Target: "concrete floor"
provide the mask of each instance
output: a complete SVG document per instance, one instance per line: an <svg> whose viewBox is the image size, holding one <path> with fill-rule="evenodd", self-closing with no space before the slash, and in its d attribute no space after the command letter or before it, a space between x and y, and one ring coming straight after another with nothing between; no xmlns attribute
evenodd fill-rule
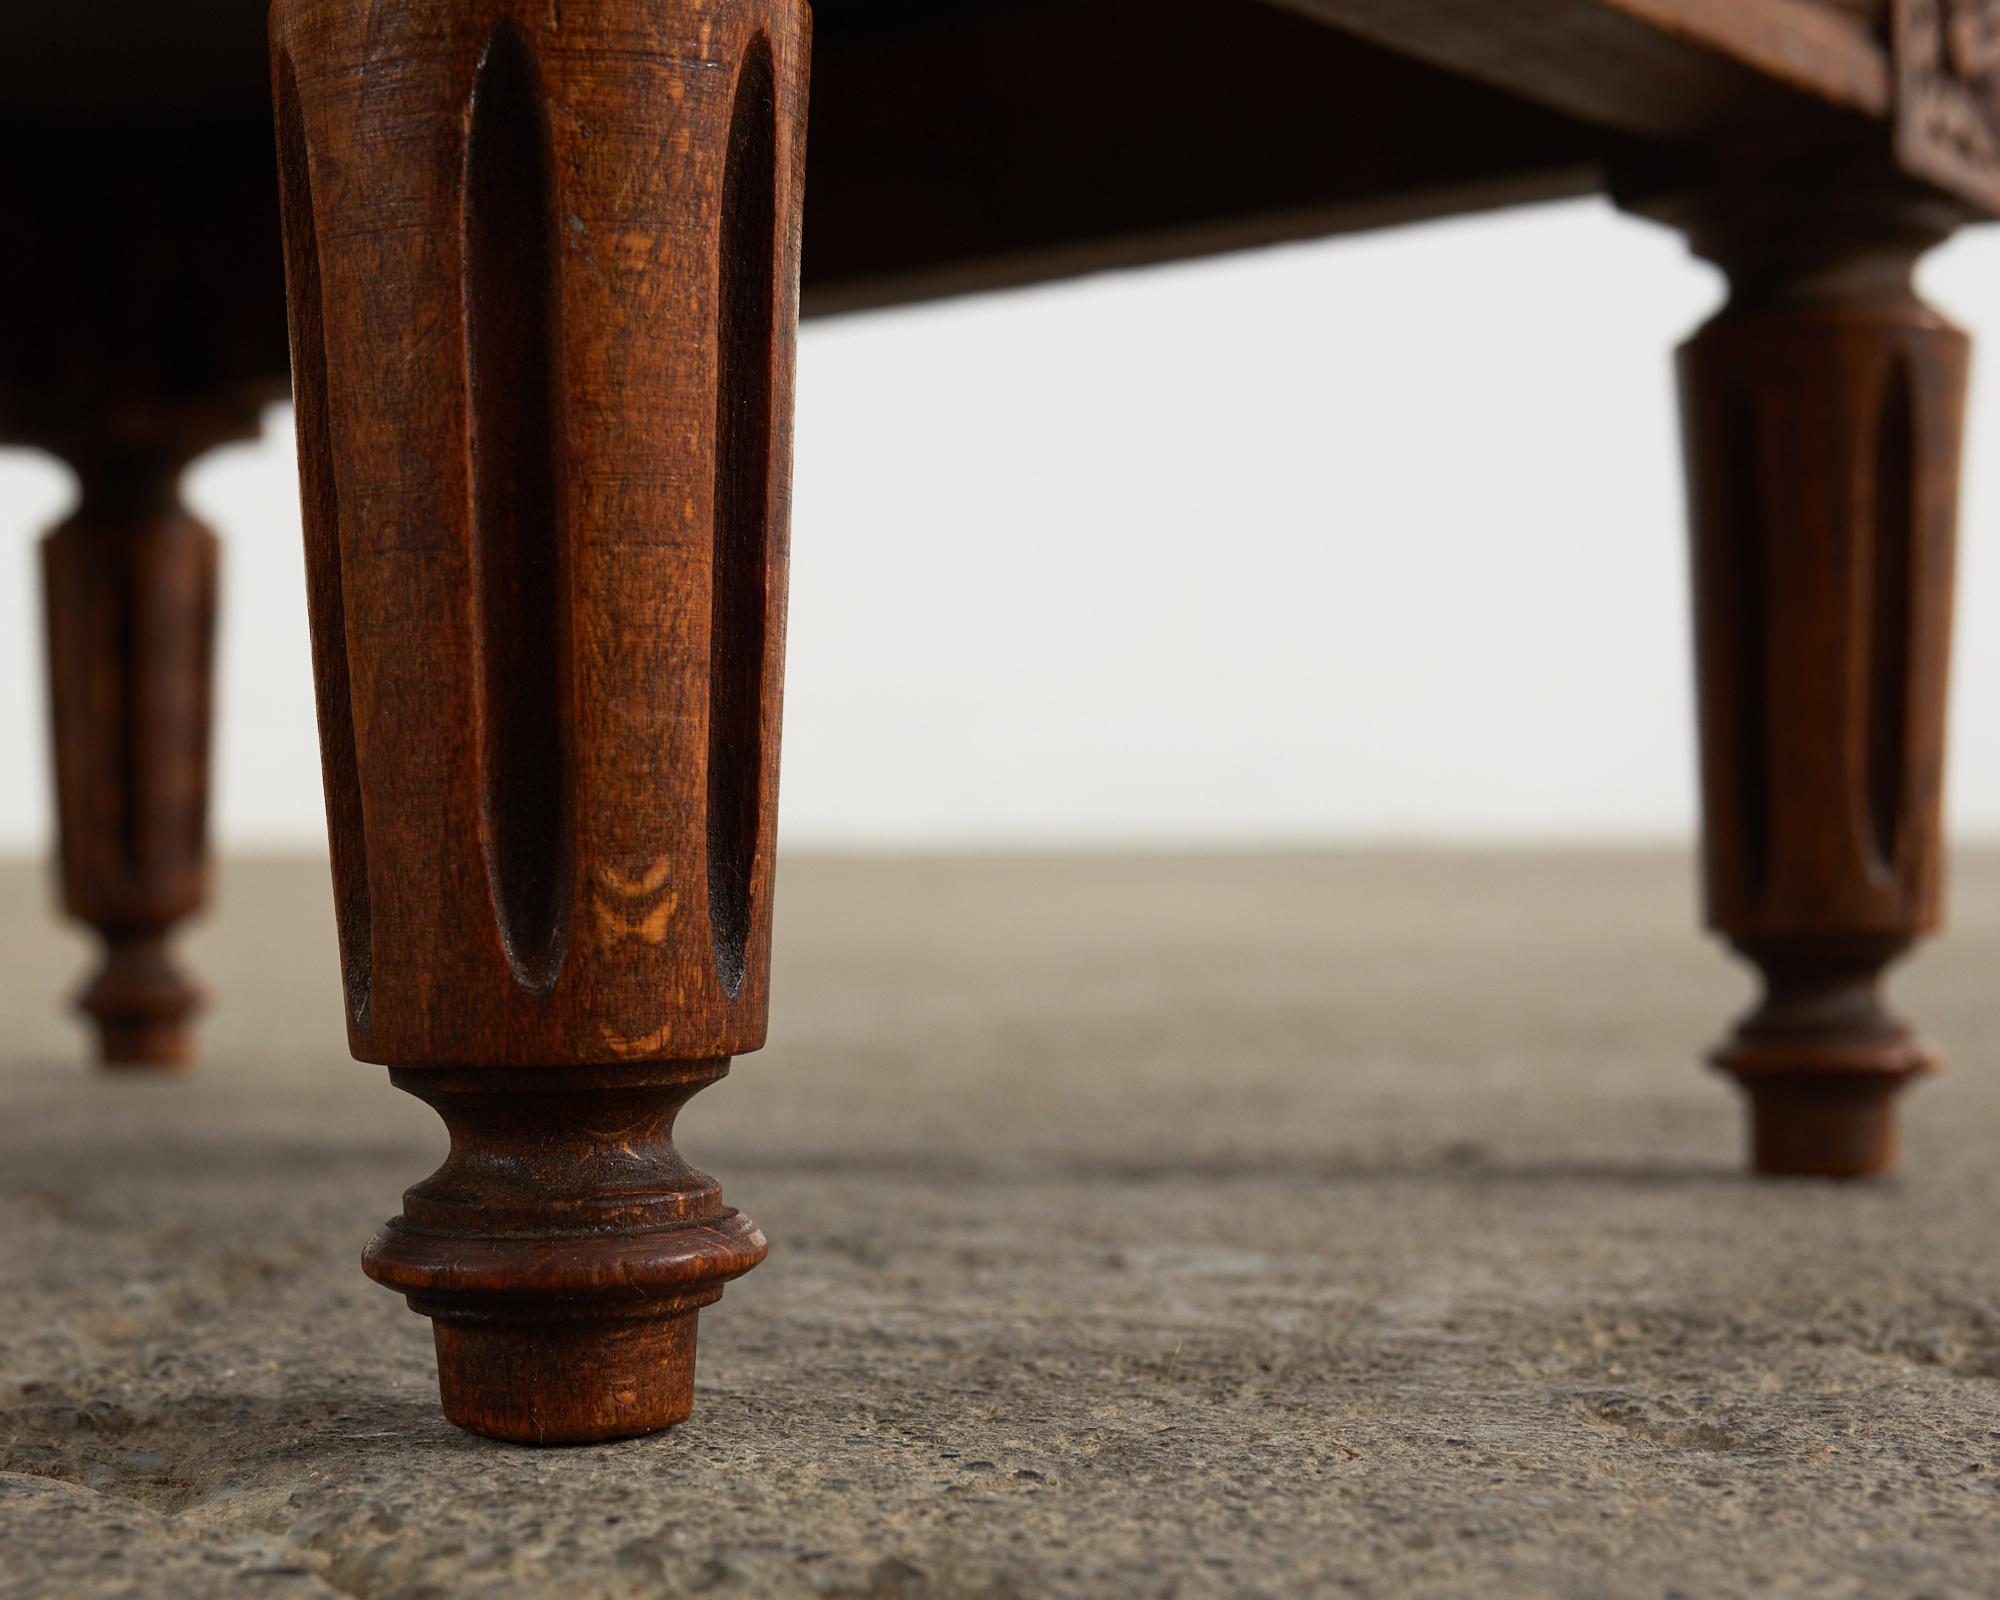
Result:
<svg viewBox="0 0 2000 1600"><path fill-rule="evenodd" d="M1953 1071L1909 1098L1905 1175L1870 1187L1760 1186L1738 1176L1738 1107L1693 1058L1748 993L1743 976L1693 931L1692 870L1679 856L1378 857L786 862L772 1046L689 1108L682 1143L768 1231L771 1259L705 1314L697 1417L654 1441L544 1453L460 1435L436 1413L428 1326L359 1275L358 1246L443 1150L432 1116L344 1055L323 867L235 863L191 956L218 993L202 1069L181 1081L110 1081L81 1066L81 1035L55 1008L85 955L47 922L39 871L0 873L0 1597L926 1595L1992 1596L2000 1580L2000 856L1960 861L1951 935L1913 965L1898 994L1952 1054Z"/></svg>

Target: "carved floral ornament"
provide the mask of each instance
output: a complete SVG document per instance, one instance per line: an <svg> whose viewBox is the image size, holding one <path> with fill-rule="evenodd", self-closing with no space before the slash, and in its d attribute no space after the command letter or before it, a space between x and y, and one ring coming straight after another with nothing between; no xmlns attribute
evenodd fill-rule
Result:
<svg viewBox="0 0 2000 1600"><path fill-rule="evenodd" d="M1892 39L1897 79L1896 138L1899 158L1910 170L1990 211L2000 211L2000 0L1896 0Z"/></svg>

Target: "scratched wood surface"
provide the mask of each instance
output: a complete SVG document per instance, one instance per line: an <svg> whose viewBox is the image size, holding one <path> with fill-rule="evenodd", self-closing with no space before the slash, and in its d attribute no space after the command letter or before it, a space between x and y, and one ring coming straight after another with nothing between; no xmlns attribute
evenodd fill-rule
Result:
<svg viewBox="0 0 2000 1600"><path fill-rule="evenodd" d="M764 1033L788 498L790 335L796 284L800 26L749 29L761 6L567 5L560 43L542 40L525 5L371 6L292 0L276 12L280 115L291 242L300 434L353 1048L362 1058L399 1066L722 1057L757 1047ZM743 59L742 127L731 135Z"/></svg>
<svg viewBox="0 0 2000 1600"><path fill-rule="evenodd" d="M766 1035L807 37L804 9L786 0L569 0L473 0L457 5L280 0L272 35L316 672L351 1048L442 1111L455 1154L369 1252L369 1270L436 1318L447 1410L468 1427L537 1440L607 1437L677 1421L691 1400L693 1311L763 1254L763 1238L673 1152L677 1105Z"/></svg>

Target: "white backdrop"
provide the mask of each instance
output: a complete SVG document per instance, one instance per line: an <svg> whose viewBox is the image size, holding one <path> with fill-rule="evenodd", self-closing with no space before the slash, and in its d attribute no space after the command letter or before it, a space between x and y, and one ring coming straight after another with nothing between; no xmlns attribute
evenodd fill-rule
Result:
<svg viewBox="0 0 2000 1600"><path fill-rule="evenodd" d="M1301 840L1654 840L1688 835L1695 808L1687 602L1669 351L1719 300L1719 279L1666 232L1581 202L806 326L801 348L783 836L788 843L849 846ZM216 819L224 848L320 847L322 837L289 412L273 412L263 443L217 454L189 475L188 497L226 539ZM1950 804L1959 833L2000 833L2000 406L1983 380L2000 345L2000 230L1965 237L1933 256L1923 280L1935 302L1986 341L1970 427ZM39 848L49 813L34 537L70 500L67 474L44 457L0 452L0 849Z"/></svg>

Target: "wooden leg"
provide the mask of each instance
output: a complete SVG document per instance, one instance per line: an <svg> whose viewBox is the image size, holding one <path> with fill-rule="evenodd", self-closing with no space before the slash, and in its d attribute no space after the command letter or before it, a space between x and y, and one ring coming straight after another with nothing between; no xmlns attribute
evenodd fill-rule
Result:
<svg viewBox="0 0 2000 1600"><path fill-rule="evenodd" d="M60 429L49 441L72 461L81 484L80 506L43 544L62 897L67 911L96 930L107 950L103 965L78 1000L97 1027L103 1062L116 1067L178 1067L191 1057L189 1019L201 997L168 954L168 933L206 900L209 867L206 830L217 546L214 534L180 505L176 487L186 461L215 443L255 432L254 408L190 403L139 424L129 415L87 432Z"/></svg>
<svg viewBox="0 0 2000 1600"><path fill-rule="evenodd" d="M316 674L351 1046L444 1117L452 1154L365 1252L365 1270L434 1320L445 1413L473 1432L549 1444L639 1435L689 1415L697 1311L764 1256L764 1237L674 1150L675 1112L765 1037L808 13L801 0L468 0L389 8L369 0L277 0L272 37Z"/></svg>
<svg viewBox="0 0 2000 1600"><path fill-rule="evenodd" d="M1915 296L1909 279L1917 258L1958 220L1945 203L1887 177L1855 172L1817 193L1786 185L1714 191L1664 208L1731 277L1730 303L1682 349L1680 363L1693 534L1708 921L1762 972L1765 995L1711 1057L1748 1091L1754 1167L1762 1174L1855 1177L1885 1172L1895 1161L1893 1097L1937 1058L1878 995L1883 971L1939 920L1943 848L1940 812L1959 453L1969 342Z"/></svg>

